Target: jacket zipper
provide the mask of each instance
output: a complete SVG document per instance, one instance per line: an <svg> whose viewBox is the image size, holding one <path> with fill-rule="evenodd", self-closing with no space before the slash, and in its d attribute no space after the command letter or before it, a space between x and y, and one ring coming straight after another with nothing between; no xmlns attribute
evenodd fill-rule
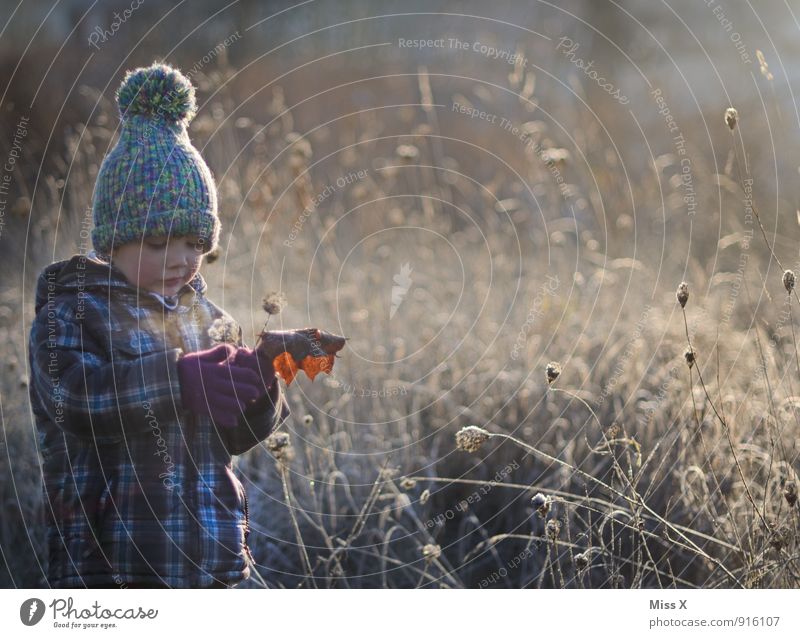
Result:
<svg viewBox="0 0 800 638"><path fill-rule="evenodd" d="M246 490L243 484L242 486L242 490L244 506L245 520L244 543L244 548L246 555L250 562L253 569L255 569L255 562L248 544L248 538L250 533L249 520L249 511Z"/></svg>

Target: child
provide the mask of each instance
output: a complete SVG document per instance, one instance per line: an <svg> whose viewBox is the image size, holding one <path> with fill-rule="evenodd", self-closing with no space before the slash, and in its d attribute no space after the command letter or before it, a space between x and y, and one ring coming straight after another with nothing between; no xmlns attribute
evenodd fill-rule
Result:
<svg viewBox="0 0 800 638"><path fill-rule="evenodd" d="M226 337L234 323L230 316L205 297L206 284L199 272L203 255L216 247L220 230L215 185L209 169L188 138L186 126L195 113L194 87L177 69L155 63L128 73L116 95L122 119L119 141L103 161L93 196L93 252L49 265L38 277L35 316L30 336L31 398L43 461L45 511L48 527L48 584L53 587L229 587L250 576L252 557L247 544L249 521L245 489L232 470L232 455L242 454L257 445L288 417L289 409L270 362L242 344L240 327L227 342L215 345L208 328L222 320Z"/></svg>

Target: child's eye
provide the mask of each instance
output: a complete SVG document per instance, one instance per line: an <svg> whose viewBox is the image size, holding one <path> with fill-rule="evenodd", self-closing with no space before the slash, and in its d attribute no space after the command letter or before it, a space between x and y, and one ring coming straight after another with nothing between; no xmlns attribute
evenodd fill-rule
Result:
<svg viewBox="0 0 800 638"><path fill-rule="evenodd" d="M166 246L166 242L148 242L148 246L153 249L157 250L162 249Z"/></svg>
<svg viewBox="0 0 800 638"><path fill-rule="evenodd" d="M191 241L187 241L187 245L188 247L198 251L202 250L203 244L203 242L199 241L195 242Z"/></svg>

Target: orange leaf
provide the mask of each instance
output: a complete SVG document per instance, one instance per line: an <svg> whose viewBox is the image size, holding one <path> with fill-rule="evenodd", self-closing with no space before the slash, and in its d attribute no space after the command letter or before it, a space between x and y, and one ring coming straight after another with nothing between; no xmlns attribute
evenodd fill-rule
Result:
<svg viewBox="0 0 800 638"><path fill-rule="evenodd" d="M265 332L260 335L258 350L272 359L275 371L289 386L301 369L313 380L320 371L330 374L333 368L336 353L345 345L346 338L312 328Z"/></svg>

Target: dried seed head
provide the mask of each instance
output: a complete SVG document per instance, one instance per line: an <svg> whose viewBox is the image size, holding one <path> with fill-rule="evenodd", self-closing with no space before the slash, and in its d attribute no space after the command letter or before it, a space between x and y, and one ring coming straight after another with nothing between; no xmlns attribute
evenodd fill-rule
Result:
<svg viewBox="0 0 800 638"><path fill-rule="evenodd" d="M456 448L471 453L477 452L490 436L489 432L484 429L477 426L467 426L456 432Z"/></svg>
<svg viewBox="0 0 800 638"><path fill-rule="evenodd" d="M311 414L307 414L303 417L303 421L304 425L308 426L312 424L313 422L313 417Z"/></svg>
<svg viewBox="0 0 800 638"><path fill-rule="evenodd" d="M788 481L784 484L783 491L783 495L787 502L790 507L794 507L797 502L798 498L798 492L796 483L793 481Z"/></svg>
<svg viewBox="0 0 800 638"><path fill-rule="evenodd" d="M695 353L691 347L687 347L684 353L684 356L687 364L690 369L692 368L695 362Z"/></svg>
<svg viewBox="0 0 800 638"><path fill-rule="evenodd" d="M289 434L285 432L277 432L270 435L266 440L266 446L273 456L279 461L285 464L291 461L294 457L294 450L291 444Z"/></svg>
<svg viewBox="0 0 800 638"><path fill-rule="evenodd" d="M589 556L587 555L588 551L584 553L580 553L575 555L575 560L576 566L579 570L583 570L587 568L590 562Z"/></svg>
<svg viewBox="0 0 800 638"><path fill-rule="evenodd" d="M542 161L548 164L555 164L562 168L570 159L570 154L568 150L564 148L547 148L542 150L540 154Z"/></svg>
<svg viewBox="0 0 800 638"><path fill-rule="evenodd" d="M291 132L286 136L285 141L287 142L287 146L291 147L290 151L291 155L307 160L312 157L312 149L310 144L307 139L304 138L296 132Z"/></svg>
<svg viewBox="0 0 800 638"><path fill-rule="evenodd" d="M546 533L549 538L554 541L559 536L561 528L561 521L554 518L547 521L545 528L546 528Z"/></svg>
<svg viewBox="0 0 800 638"><path fill-rule="evenodd" d="M400 482L401 488L405 490L409 490L414 488L418 482L416 480L405 477Z"/></svg>
<svg viewBox="0 0 800 638"><path fill-rule="evenodd" d="M425 489L421 494L419 500L421 505L425 505L428 501L430 497L431 494L429 489Z"/></svg>
<svg viewBox="0 0 800 638"><path fill-rule="evenodd" d="M409 162L416 159L419 155L419 151L417 147L408 143L403 145L399 145L396 149L396 154L402 159Z"/></svg>
<svg viewBox="0 0 800 638"><path fill-rule="evenodd" d="M759 62L761 74L769 81L773 81L773 74L769 71L768 64L763 54L760 50L756 50L756 55Z"/></svg>
<svg viewBox="0 0 800 638"><path fill-rule="evenodd" d="M689 298L689 288L687 282L681 282L678 287L676 294L677 299L682 308L684 308Z"/></svg>
<svg viewBox="0 0 800 638"><path fill-rule="evenodd" d="M441 548L439 545L431 544L425 544L422 549L422 554L426 561L432 561L440 558L441 554Z"/></svg>
<svg viewBox="0 0 800 638"><path fill-rule="evenodd" d="M213 321L207 332L212 341L218 343L227 343L236 344L241 335L241 327L231 318L223 316L218 318Z"/></svg>
<svg viewBox="0 0 800 638"><path fill-rule="evenodd" d="M545 372L548 385L553 383L557 379L561 373L561 367L559 363L555 361L552 361L547 364Z"/></svg>
<svg viewBox="0 0 800 638"><path fill-rule="evenodd" d="M796 280L795 273L791 270L786 270L783 275L783 284L787 292L791 293L795 286Z"/></svg>
<svg viewBox="0 0 800 638"><path fill-rule="evenodd" d="M545 518L549 511L551 502L551 499L541 493L536 493L532 498L532 505L537 512L540 517Z"/></svg>
<svg viewBox="0 0 800 638"><path fill-rule="evenodd" d="M737 124L738 120L738 113L736 109L732 107L726 109L724 117L726 125L728 126L730 130L734 130Z"/></svg>
<svg viewBox="0 0 800 638"><path fill-rule="evenodd" d="M271 292L262 299L262 308L268 315L275 315L280 313L286 304L286 298L284 294L279 292Z"/></svg>

